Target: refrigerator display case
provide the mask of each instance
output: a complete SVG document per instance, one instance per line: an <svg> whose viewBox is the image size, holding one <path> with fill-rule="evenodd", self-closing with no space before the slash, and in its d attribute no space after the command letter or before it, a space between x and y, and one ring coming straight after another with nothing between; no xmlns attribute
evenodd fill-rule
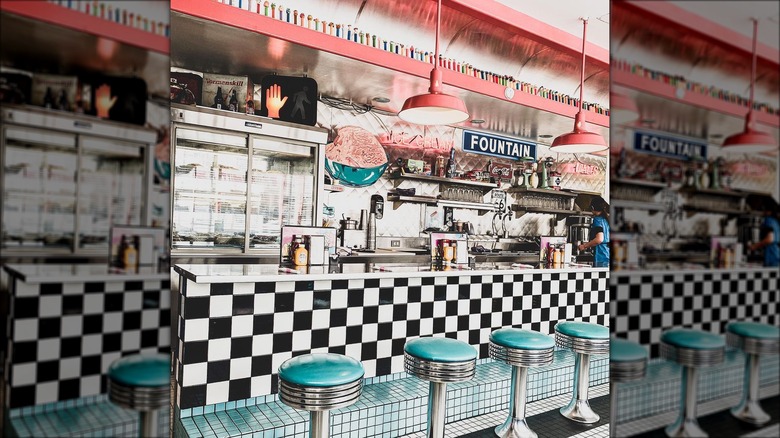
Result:
<svg viewBox="0 0 780 438"><path fill-rule="evenodd" d="M107 257L109 232L112 225L147 225L150 217L148 194L150 186L152 149L156 141L155 131L77 115L21 106L3 105L2 110L2 175L2 243L3 257L41 257L71 255Z"/></svg>
<svg viewBox="0 0 780 438"><path fill-rule="evenodd" d="M327 139L327 131L272 120L209 109L172 105L173 137L172 160L174 167L172 186L172 254L177 255L204 254L208 255L229 254L267 255L278 254L280 246L280 230L283 225L313 226L321 223L321 211L318 207L323 191L324 144Z"/></svg>

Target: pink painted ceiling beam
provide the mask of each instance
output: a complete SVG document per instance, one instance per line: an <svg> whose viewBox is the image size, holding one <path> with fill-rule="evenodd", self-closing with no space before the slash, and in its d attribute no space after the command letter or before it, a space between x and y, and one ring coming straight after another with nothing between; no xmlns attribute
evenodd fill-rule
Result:
<svg viewBox="0 0 780 438"><path fill-rule="evenodd" d="M699 35L728 50L737 50L744 53L746 57L750 58L752 50L752 38L737 32L701 16L664 1L643 2L639 1L626 1L624 2L614 2L613 7L629 6L649 19L660 20L672 23L686 32ZM780 65L780 54L777 49L758 42L757 47L757 55L760 60L768 61L776 65ZM746 30L752 29L750 21L745 21Z"/></svg>
<svg viewBox="0 0 780 438"><path fill-rule="evenodd" d="M582 47L582 40L580 36L574 35L529 16L493 0L443 0L443 5L458 11L481 21L503 28L510 32L535 41L559 51L568 53L580 60ZM604 68L609 68L610 59L608 50L592 43L586 43L586 58L589 62L594 63ZM550 2L550 7L554 7L554 2Z"/></svg>
<svg viewBox="0 0 780 438"><path fill-rule="evenodd" d="M168 37L158 35L77 11L51 3L40 1L1 1L0 10L33 19L116 41L122 43L165 54L169 54L170 46L170 41Z"/></svg>
<svg viewBox="0 0 780 438"><path fill-rule="evenodd" d="M280 39L292 43L341 56L429 80L431 64L389 53L379 49L354 43L340 38L239 9L223 5L211 0L171 0L171 10L194 17ZM505 100L503 86L482 80L453 71L443 69L443 84L499 99ZM577 107L565 104L541 97L517 91L511 101L517 104L573 118L577 111ZM609 128L609 116L586 112L586 120L590 123Z"/></svg>

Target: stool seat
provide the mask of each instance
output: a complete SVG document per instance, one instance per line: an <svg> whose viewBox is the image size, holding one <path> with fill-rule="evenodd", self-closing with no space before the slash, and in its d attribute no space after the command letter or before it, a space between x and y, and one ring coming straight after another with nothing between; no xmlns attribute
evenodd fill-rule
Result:
<svg viewBox="0 0 780 438"><path fill-rule="evenodd" d="M646 350L642 346L635 342L619 338L612 338L610 345L610 362L630 362L647 360L648 355Z"/></svg>
<svg viewBox="0 0 780 438"><path fill-rule="evenodd" d="M556 323L555 330L560 333L568 336L585 339L604 340L609 338L609 329L602 325L584 322L566 321Z"/></svg>
<svg viewBox="0 0 780 438"><path fill-rule="evenodd" d="M489 339L492 342L503 347L508 348L527 350L542 350L554 348L554 341L551 337L538 332L514 328L503 328L491 332Z"/></svg>
<svg viewBox="0 0 780 438"><path fill-rule="evenodd" d="M108 370L108 377L115 382L132 387L169 387L170 383L170 358L166 355L131 355L117 360L112 363Z"/></svg>
<svg viewBox="0 0 780 438"><path fill-rule="evenodd" d="M683 348L697 350L716 349L725 347L725 342L722 337L711 333L697 330L685 329L674 329L663 333L661 337L661 341L673 347Z"/></svg>
<svg viewBox="0 0 780 438"><path fill-rule="evenodd" d="M360 362L348 356L326 353L328 354L310 354L298 356L284 362L279 368L278 372L279 378L296 385L311 387L329 387L343 385L354 382L364 377L364 370Z"/></svg>
<svg viewBox="0 0 780 438"><path fill-rule="evenodd" d="M647 352L642 346L635 342L619 338L614 338L610 340L610 380L623 382L635 380L643 378L646 372L647 360L648 356Z"/></svg>
<svg viewBox="0 0 780 438"><path fill-rule="evenodd" d="M426 337L412 340L407 342L404 349L406 353L420 359L433 362L462 362L475 360L477 356L476 350L470 345L466 343L455 339L438 337Z"/></svg>
<svg viewBox="0 0 780 438"><path fill-rule="evenodd" d="M733 322L728 324L726 330L730 333L745 337L761 339L772 339L776 340L780 339L780 328L767 324L745 321L740 322Z"/></svg>
<svg viewBox="0 0 780 438"><path fill-rule="evenodd" d="M553 362L554 340L549 336L537 332L513 328L505 328L493 331L490 335L489 354L492 359L504 362L512 366L521 367L528 367L548 365Z"/></svg>
<svg viewBox="0 0 780 438"><path fill-rule="evenodd" d="M745 353L758 355L777 354L780 352L780 328L771 325L753 322L744 321L742 322L733 322L727 325L726 330L726 339L729 346L743 350Z"/></svg>
<svg viewBox="0 0 780 438"><path fill-rule="evenodd" d="M609 328L597 324L582 322L562 321L555 324L555 342L559 347L570 349L577 353L592 355L609 354Z"/></svg>

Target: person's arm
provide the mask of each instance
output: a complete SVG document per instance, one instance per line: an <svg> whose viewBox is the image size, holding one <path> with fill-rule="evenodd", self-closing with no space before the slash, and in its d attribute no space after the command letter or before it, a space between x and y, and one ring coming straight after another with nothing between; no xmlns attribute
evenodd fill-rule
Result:
<svg viewBox="0 0 780 438"><path fill-rule="evenodd" d="M753 251L764 247L770 245L774 243L774 231L770 231L765 234L765 236L762 240L751 245L750 250Z"/></svg>
<svg viewBox="0 0 780 438"><path fill-rule="evenodd" d="M580 245L580 250L582 250L590 248L596 246L600 244L604 241L604 233L602 232L597 232L593 239L586 243Z"/></svg>

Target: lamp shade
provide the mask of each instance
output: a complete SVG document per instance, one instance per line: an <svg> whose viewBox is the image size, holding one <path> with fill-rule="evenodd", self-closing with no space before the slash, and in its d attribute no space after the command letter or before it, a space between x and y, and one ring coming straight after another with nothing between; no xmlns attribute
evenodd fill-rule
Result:
<svg viewBox="0 0 780 438"><path fill-rule="evenodd" d="M767 133L747 128L743 132L732 135L725 139L722 146L726 152L745 153L754 153L771 151L777 149L777 144L772 136Z"/></svg>
<svg viewBox="0 0 780 438"><path fill-rule="evenodd" d="M559 153L591 153L601 151L608 149L608 145L603 137L596 133L590 132L584 129L584 116L582 112L578 112L575 118L575 124L574 131L569 133L563 134L555 138L550 148L551 151Z"/></svg>
<svg viewBox="0 0 780 438"><path fill-rule="evenodd" d="M425 125L442 125L460 123L468 119L469 115L465 105L462 100L454 96L441 93L429 93L411 97L407 99L398 115L401 119L410 123Z"/></svg>

